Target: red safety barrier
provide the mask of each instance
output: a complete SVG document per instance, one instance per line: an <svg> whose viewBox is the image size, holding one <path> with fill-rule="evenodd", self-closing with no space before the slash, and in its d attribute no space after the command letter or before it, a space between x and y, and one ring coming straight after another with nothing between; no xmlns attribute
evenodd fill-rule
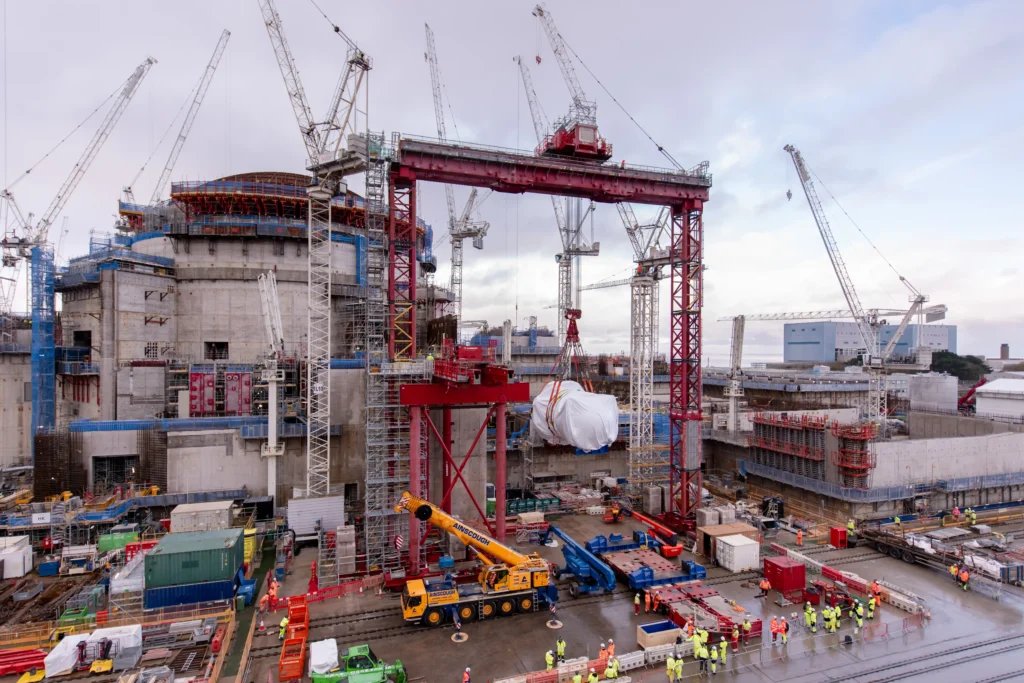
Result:
<svg viewBox="0 0 1024 683"><path fill-rule="evenodd" d="M788 549L781 545L774 542L770 544L770 548L777 554L783 556L787 556L789 552Z"/></svg>
<svg viewBox="0 0 1024 683"><path fill-rule="evenodd" d="M213 637L211 640L211 649L213 653L219 653L226 633L226 625L222 625L217 628Z"/></svg>
<svg viewBox="0 0 1024 683"><path fill-rule="evenodd" d="M924 624L924 614L919 612L904 618L902 624L904 632L908 632L923 628Z"/></svg>
<svg viewBox="0 0 1024 683"><path fill-rule="evenodd" d="M874 640L887 637L888 633L888 623L878 622L880 623L873 623L866 626L861 631L863 640L866 641Z"/></svg>

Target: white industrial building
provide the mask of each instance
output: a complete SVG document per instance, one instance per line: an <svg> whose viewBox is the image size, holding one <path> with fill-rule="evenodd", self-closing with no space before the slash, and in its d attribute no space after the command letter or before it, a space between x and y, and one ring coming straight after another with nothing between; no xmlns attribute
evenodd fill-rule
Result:
<svg viewBox="0 0 1024 683"><path fill-rule="evenodd" d="M864 344L856 322L811 321L784 324L784 362L801 362L824 363L843 361L857 357L863 349ZM922 325L910 324L897 343L893 352L894 357L910 356L912 349L922 346L933 351L957 351L956 325ZM898 325L892 324L879 327L879 341L882 346L886 345L898 329Z"/></svg>
<svg viewBox="0 0 1024 683"><path fill-rule="evenodd" d="M976 391L976 413L980 416L991 416L1024 419L1024 379L1000 378L979 387Z"/></svg>

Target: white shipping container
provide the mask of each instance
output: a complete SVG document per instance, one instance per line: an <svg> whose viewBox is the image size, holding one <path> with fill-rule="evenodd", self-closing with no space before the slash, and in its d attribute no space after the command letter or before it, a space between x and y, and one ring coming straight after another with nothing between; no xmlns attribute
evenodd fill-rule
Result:
<svg viewBox="0 0 1024 683"><path fill-rule="evenodd" d="M321 522L321 528L328 530L345 526L344 501L344 495L335 495L326 497L310 498L293 498L288 502L287 513L287 519L288 527L295 533L298 538L316 538L316 522Z"/></svg>
<svg viewBox="0 0 1024 683"><path fill-rule="evenodd" d="M231 528L233 500L211 502L186 504L176 506L171 512L170 532L175 533L218 530Z"/></svg>
<svg viewBox="0 0 1024 683"><path fill-rule="evenodd" d="M760 566L759 557L760 546L758 542L742 535L737 534L718 538L715 541L716 545L715 556L721 566L735 573L756 569Z"/></svg>

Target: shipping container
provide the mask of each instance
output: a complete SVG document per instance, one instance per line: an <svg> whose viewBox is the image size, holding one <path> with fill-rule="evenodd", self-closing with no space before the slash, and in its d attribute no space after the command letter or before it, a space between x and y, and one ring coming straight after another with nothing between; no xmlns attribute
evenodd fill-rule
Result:
<svg viewBox="0 0 1024 683"><path fill-rule="evenodd" d="M344 495L335 495L326 497L312 498L293 498L288 502L287 513L287 520L288 526L300 539L304 537L316 537L316 529L318 521L322 529L329 530L345 525L344 504Z"/></svg>
<svg viewBox="0 0 1024 683"><path fill-rule="evenodd" d="M182 605L233 599L236 584L234 579L222 581L217 581L147 589L144 594L144 609L156 609Z"/></svg>
<svg viewBox="0 0 1024 683"><path fill-rule="evenodd" d="M19 536L0 537L0 574L4 580L9 579L19 578L31 572L33 565L33 554L28 535Z"/></svg>
<svg viewBox="0 0 1024 683"><path fill-rule="evenodd" d="M764 577L769 581L771 588L784 594L788 594L803 590L806 586L806 569L805 565L796 560L786 557L765 557L763 566Z"/></svg>
<svg viewBox="0 0 1024 683"><path fill-rule="evenodd" d="M729 536L720 537L715 540L716 549L715 553L719 565L735 573L756 569L760 566L759 557L760 546L758 542L742 535L737 534Z"/></svg>
<svg viewBox="0 0 1024 683"><path fill-rule="evenodd" d="M97 540L97 548L99 553L106 553L116 549L123 549L129 543L139 542L139 534L132 532L118 532L100 535Z"/></svg>
<svg viewBox="0 0 1024 683"><path fill-rule="evenodd" d="M244 546L241 528L201 532L183 533L172 533L163 537L158 544L145 555L145 587L152 588L219 581L232 579L244 562Z"/></svg>
<svg viewBox="0 0 1024 683"><path fill-rule="evenodd" d="M732 523L703 527L698 526L696 530L696 552L710 559L715 559L715 539L722 537L739 534L756 541L760 541L758 530L748 524L737 522Z"/></svg>
<svg viewBox="0 0 1024 683"><path fill-rule="evenodd" d="M232 522L232 511L234 503L230 500L220 501L186 504L178 505L171 511L170 520L170 532L176 533L230 529Z"/></svg>

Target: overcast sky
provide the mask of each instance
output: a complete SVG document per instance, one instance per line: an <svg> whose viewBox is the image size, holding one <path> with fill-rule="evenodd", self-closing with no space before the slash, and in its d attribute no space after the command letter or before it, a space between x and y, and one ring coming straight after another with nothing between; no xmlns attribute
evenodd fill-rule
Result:
<svg viewBox="0 0 1024 683"><path fill-rule="evenodd" d="M614 144L616 161L666 166L658 152L594 79L594 75L636 120L685 167L709 159L715 182L705 213L705 358L718 365L728 358L729 324L716 320L725 315L841 307L843 299L783 144L792 142L868 237L914 286L950 308L948 321L959 326L959 352L996 355L1002 341L1024 356L1024 322L1020 188L1024 143L1024 4L1014 0L964 3L917 2L552 2L546 4L566 40L587 66L576 66L586 94L597 102L601 134ZM4 1L4 187L10 183L100 104L148 54L158 60L67 207L68 233L60 242L60 258L84 253L91 232L111 229L119 196L157 144L205 67L222 28L233 32L229 46L171 179L203 180L252 170L302 171L304 153L256 0L178 0L174 2ZM424 22L431 23L446 90L449 138L525 149L534 147L534 132L513 55L527 58L542 106L551 120L565 112L570 98L530 2L318 2L325 12L372 57L369 116L373 129L436 136L428 68L424 60ZM548 197L493 194L480 211L491 226L483 252L466 247L464 319L500 320L535 315L555 328L556 265L559 241ZM309 0L278 0L279 10L314 113L324 111L343 61L346 47ZM837 205L819 188L849 270L866 307L905 306L907 291ZM585 348L596 351L628 350L628 286L584 293L581 329ZM97 115L13 190L24 211L43 212L100 121ZM584 282L626 276L632 252L614 207L600 204L593 218L602 256L584 261ZM747 361L781 359L781 323L749 323L744 354ZM424 186L419 207L440 241L447 223L441 187ZM150 196L177 129L176 124L135 186L139 199ZM668 349L668 285L663 283L661 351ZM438 245L439 280L447 280L450 245ZM469 190L456 188L459 205Z"/></svg>

